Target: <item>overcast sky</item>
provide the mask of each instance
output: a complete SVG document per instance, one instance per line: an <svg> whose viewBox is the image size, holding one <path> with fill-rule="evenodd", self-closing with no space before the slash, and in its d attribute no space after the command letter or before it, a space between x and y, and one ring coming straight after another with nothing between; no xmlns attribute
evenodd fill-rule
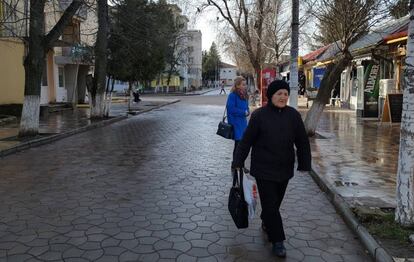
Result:
<svg viewBox="0 0 414 262"><path fill-rule="evenodd" d="M202 50L208 50L213 42L217 43L223 61L229 63L233 63L229 57L224 53L220 49L220 44L219 25L217 21L217 16L219 16L216 10L212 8L205 10L201 13L197 13L197 8L200 7L203 0L170 0L170 2L178 4L183 11L183 14L188 16L190 20L189 29L196 29L201 30L202 34ZM300 43L299 48L299 52L301 56L311 51L306 45ZM314 26L308 25L309 29L314 29Z"/></svg>

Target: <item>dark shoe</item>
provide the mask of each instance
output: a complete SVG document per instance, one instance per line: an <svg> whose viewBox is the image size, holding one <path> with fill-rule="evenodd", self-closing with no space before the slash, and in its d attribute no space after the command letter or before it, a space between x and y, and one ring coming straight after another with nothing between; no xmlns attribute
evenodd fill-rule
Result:
<svg viewBox="0 0 414 262"><path fill-rule="evenodd" d="M283 241L282 242L278 242L272 243L272 252L275 256L283 258L286 257L286 250L284 246Z"/></svg>

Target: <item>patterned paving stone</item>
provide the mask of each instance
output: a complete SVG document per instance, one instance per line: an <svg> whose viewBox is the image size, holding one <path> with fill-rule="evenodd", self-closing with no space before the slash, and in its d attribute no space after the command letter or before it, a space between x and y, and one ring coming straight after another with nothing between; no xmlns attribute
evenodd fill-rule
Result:
<svg viewBox="0 0 414 262"><path fill-rule="evenodd" d="M0 258L9 261L144 261L277 261L272 258L269 244L260 228L261 220L257 217L251 221L249 229L237 230L227 210L227 197L231 181L229 170L233 143L215 135L218 120L222 112L221 106L203 104L203 100L187 101L129 119L109 126L73 136L55 143L32 149L0 159L0 200ZM370 261L359 242L343 222L325 196L307 174L297 174L290 183L282 209L286 229L288 256L284 261Z"/></svg>

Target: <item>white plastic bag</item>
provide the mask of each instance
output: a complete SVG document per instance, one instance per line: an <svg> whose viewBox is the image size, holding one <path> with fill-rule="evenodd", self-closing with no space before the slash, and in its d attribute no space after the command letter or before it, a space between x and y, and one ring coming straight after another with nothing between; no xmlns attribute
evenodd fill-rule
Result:
<svg viewBox="0 0 414 262"><path fill-rule="evenodd" d="M258 196L257 191L257 187L256 183L253 178L249 177L248 175L244 175L243 180L243 189L245 201L247 202L248 206L249 219L253 219L255 217L255 213L257 204L257 200Z"/></svg>

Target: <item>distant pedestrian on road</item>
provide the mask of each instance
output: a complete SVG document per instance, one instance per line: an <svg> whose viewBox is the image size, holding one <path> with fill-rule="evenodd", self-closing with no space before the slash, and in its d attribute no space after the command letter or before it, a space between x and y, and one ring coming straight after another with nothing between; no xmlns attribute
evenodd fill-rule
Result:
<svg viewBox="0 0 414 262"><path fill-rule="evenodd" d="M226 94L225 87L225 83L223 80L220 85L221 89L220 94L221 95L223 91L225 95Z"/></svg>
<svg viewBox="0 0 414 262"><path fill-rule="evenodd" d="M247 87L246 80L241 76L237 76L234 81L234 84L228 97L226 107L227 105L228 123L233 126L234 135L234 139L235 143L233 153L233 158L236 151L237 146L242 138L247 126L247 118L250 114L249 110L248 101ZM244 160L242 166L244 169ZM244 172L248 171L246 168Z"/></svg>
<svg viewBox="0 0 414 262"><path fill-rule="evenodd" d="M301 116L294 108L287 106L290 91L289 84L282 80L275 80L269 86L266 94L269 102L265 107L260 108L253 112L247 128L243 138L238 145L233 159L232 168L241 168L252 147L251 164L251 175L255 177L257 184L262 207L262 228L267 234L270 242L272 242L272 250L273 254L279 257L286 257L286 250L284 246L285 235L281 216L279 210L282 201L289 181L294 176L295 152L294 145L297 149L298 167L298 171L310 171L311 167L311 154L309 142Z"/></svg>

